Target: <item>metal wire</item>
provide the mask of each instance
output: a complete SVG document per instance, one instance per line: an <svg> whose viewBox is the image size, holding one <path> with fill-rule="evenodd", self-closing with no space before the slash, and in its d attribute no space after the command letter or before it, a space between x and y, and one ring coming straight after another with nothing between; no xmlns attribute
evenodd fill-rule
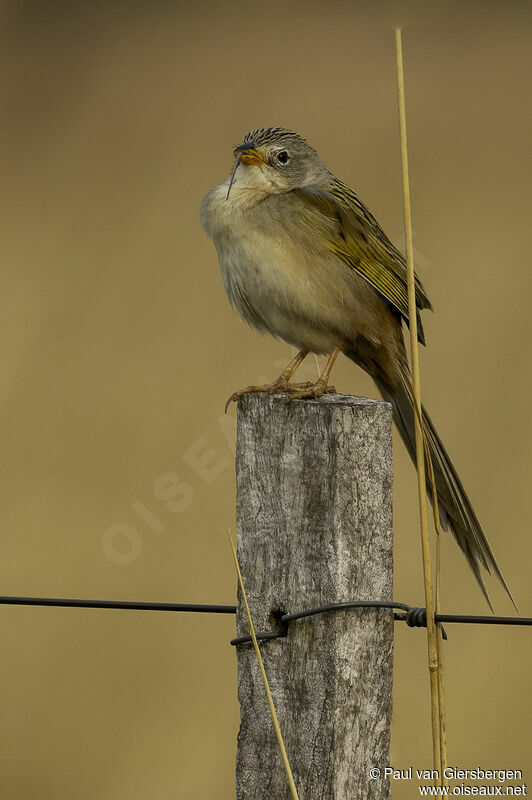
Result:
<svg viewBox="0 0 532 800"><path fill-rule="evenodd" d="M63 598L30 597L20 596L0 596L0 605L85 608L115 610L163 611L180 612L236 614L238 608L234 605L167 603L132 601L99 600ZM327 604L280 616L277 628L256 634L257 640L268 640L286 637L289 624L297 620L325 613L342 610L371 608L394 610L394 620L406 622L409 627L426 627L426 609L422 607L414 607L404 603L392 601L351 601L341 603ZM532 625L532 617L521 617L462 615L437 613L434 618L437 623L452 623L514 625L528 626ZM230 643L234 646L251 642L251 636L246 635L232 639ZM442 625L443 638L447 637Z"/></svg>
<svg viewBox="0 0 532 800"><path fill-rule="evenodd" d="M224 605L172 603L102 600L94 600L59 598L0 596L0 604L12 605L60 607L87 608L119 610L173 611L178 612L213 613L236 614L236 606Z"/></svg>
<svg viewBox="0 0 532 800"><path fill-rule="evenodd" d="M427 621L426 608L414 607L398 602L376 601L353 601L341 603L324 605L285 615L280 618L278 628L275 630L256 634L257 640L281 638L287 636L288 623L300 619L327 612L350 609L373 608L394 610L394 620L406 622L409 627L426 627ZM514 625L532 625L532 618L519 617L486 616L441 614L435 614L436 624L449 623L505 624ZM247 643L251 640L250 636L241 636L230 640L233 646ZM443 638L447 638L446 632L441 625ZM396 608L406 613L395 613Z"/></svg>

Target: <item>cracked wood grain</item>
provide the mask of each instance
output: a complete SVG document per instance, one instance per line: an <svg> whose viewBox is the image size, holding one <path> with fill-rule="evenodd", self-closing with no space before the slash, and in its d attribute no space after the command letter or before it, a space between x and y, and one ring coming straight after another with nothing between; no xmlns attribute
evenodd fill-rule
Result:
<svg viewBox="0 0 532 800"><path fill-rule="evenodd" d="M237 469L237 539L239 559L256 631L268 630L275 622L273 612L292 612L316 605L353 600L392 600L392 472L391 407L386 403L348 396L333 395L286 404L282 397L253 394L239 400L236 465ZM370 768L388 766L392 695L393 614L389 611L371 609L335 612L292 622L287 637L260 644L300 800L383 800L390 797L388 782L370 779ZM248 644L238 647L238 696L242 708L237 757L237 800L289 800L289 792L254 651ZM250 632L240 595L237 623L238 635Z"/></svg>

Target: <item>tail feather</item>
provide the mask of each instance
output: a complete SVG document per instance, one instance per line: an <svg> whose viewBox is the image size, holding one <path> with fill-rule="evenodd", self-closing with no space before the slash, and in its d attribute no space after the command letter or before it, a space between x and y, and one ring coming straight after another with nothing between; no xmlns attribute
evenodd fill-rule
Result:
<svg viewBox="0 0 532 800"><path fill-rule="evenodd" d="M451 530L459 546L464 554L489 605L493 609L481 572L481 566L489 573L493 571L500 581L516 609L516 605L512 595L453 464L437 433L427 412L422 408L422 428L427 448L431 458L442 528ZM413 392L408 372L403 367L399 379L392 388L387 382L376 380L377 384L385 400L392 404L394 419L403 440L415 465L416 459ZM427 469L427 492L432 498L432 489Z"/></svg>

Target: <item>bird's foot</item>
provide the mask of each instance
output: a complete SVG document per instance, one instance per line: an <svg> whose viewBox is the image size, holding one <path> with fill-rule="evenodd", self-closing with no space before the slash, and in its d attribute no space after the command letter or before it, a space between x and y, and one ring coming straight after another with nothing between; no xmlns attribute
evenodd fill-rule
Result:
<svg viewBox="0 0 532 800"><path fill-rule="evenodd" d="M309 398L318 399L326 393L335 393L336 391L334 386L327 385L327 378L320 378L315 382L302 385L302 391L297 391L296 385L292 385L296 391L285 399L286 404L292 402L293 400Z"/></svg>
<svg viewBox="0 0 532 800"><path fill-rule="evenodd" d="M310 382L298 383L291 383L281 380L277 380L270 384L261 385L256 386L252 385L233 393L228 399L225 408L226 412L231 402L237 402L239 398L249 393L260 392L267 393L271 395L283 393L291 393L302 394L302 396L317 396L313 394L308 395L304 392L311 391L317 385ZM334 387L328 387L323 391L334 391Z"/></svg>

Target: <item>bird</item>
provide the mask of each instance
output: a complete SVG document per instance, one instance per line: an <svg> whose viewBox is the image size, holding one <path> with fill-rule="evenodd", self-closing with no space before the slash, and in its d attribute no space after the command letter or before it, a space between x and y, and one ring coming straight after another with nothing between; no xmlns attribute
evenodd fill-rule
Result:
<svg viewBox="0 0 532 800"><path fill-rule="evenodd" d="M232 394L227 404L250 392L286 393L286 401L319 397L336 390L328 384L332 366L340 352L370 374L383 399L391 404L395 423L414 465L416 461L413 389L403 336L403 324L409 325L407 274L405 259L355 192L329 171L314 148L301 135L280 126L252 130L233 151L234 167L227 180L211 189L202 200L200 211L202 225L216 247L226 294L243 319L259 332L270 334L297 348L297 354L274 382L261 386L250 386ZM422 407L422 431L431 460L441 525L453 534L470 567L489 606L493 610L482 572L495 573L515 606L515 602L460 479L427 411ZM326 365L316 382L294 383L289 380L309 353L327 355ZM420 312L433 309L424 286L416 274L415 289L418 341L426 344ZM427 493L432 499L432 487L427 470Z"/></svg>

